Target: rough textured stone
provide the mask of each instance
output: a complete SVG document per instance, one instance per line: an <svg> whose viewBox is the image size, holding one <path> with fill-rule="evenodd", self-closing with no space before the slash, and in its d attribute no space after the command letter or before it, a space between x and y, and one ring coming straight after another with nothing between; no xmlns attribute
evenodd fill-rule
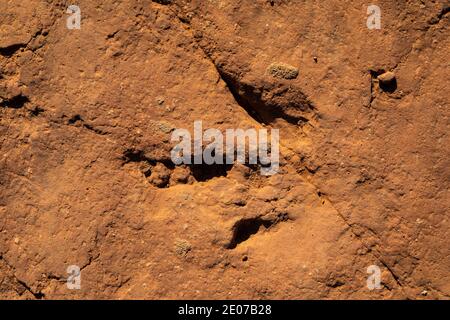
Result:
<svg viewBox="0 0 450 320"><path fill-rule="evenodd" d="M377 78L380 82L384 84L388 84L392 83L395 79L395 75L394 73L389 71L390 72L386 72L378 76Z"/></svg>
<svg viewBox="0 0 450 320"><path fill-rule="evenodd" d="M267 68L267 72L271 75L275 77L287 79L289 80L297 78L298 74L298 69L290 65L283 63L273 63Z"/></svg>
<svg viewBox="0 0 450 320"><path fill-rule="evenodd" d="M214 299L218 298L275 299L450 299L449 138L448 49L450 42L445 1L378 1L382 11L382 30L366 29L367 2L357 0L303 1L183 0L161 1L127 0L77 1L82 13L81 30L66 29L66 1L25 0L0 2L0 297L8 299L109 299L113 298L166 299ZM170 160L170 132L177 127L192 130L195 120L203 120L203 128L275 128L280 130L281 164L280 173L265 178L253 166L174 166ZM280 61L301 67L300 75L288 81L267 74L267 66ZM81 290L69 290L64 282L69 264L81 267ZM367 268L373 264L381 269L381 290L367 289ZM392 70L399 83L383 88L376 78L382 70Z"/></svg>

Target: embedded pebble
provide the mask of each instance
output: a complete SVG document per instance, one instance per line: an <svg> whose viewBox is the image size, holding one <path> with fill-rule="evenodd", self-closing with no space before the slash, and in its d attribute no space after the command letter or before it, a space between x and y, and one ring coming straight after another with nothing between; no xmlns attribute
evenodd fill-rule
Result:
<svg viewBox="0 0 450 320"><path fill-rule="evenodd" d="M383 84L387 84L392 83L395 79L396 78L394 73L389 71L378 76L377 79Z"/></svg>
<svg viewBox="0 0 450 320"><path fill-rule="evenodd" d="M267 68L267 72L274 77L286 79L290 80L293 79L297 78L299 72L297 68L293 66L283 63L273 63Z"/></svg>

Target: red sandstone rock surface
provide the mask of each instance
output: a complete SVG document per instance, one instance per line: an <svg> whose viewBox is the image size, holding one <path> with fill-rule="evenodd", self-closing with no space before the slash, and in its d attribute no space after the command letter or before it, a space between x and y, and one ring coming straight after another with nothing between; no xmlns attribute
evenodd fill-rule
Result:
<svg viewBox="0 0 450 320"><path fill-rule="evenodd" d="M81 10L81 29L69 30L66 25L68 1L2 1L0 7L0 295L3 299L105 299L128 298L151 299L448 299L450 295L449 190L450 179L449 128L449 5L447 1L376 1L381 10L381 30L368 30L366 23L368 2L359 0L306 1L268 0L76 1ZM174 166L170 159L171 133L176 128L192 129L195 120L203 120L203 128L271 128L280 130L280 173L264 177L253 167L236 163L229 166L214 165ZM368 290L366 269L373 264L381 269L381 289ZM81 268L81 289L69 290L66 284L70 264Z"/></svg>

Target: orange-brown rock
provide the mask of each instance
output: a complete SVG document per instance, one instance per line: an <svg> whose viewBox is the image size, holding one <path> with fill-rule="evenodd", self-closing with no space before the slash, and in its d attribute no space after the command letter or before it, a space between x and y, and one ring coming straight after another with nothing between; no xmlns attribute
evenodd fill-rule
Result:
<svg viewBox="0 0 450 320"><path fill-rule="evenodd" d="M448 299L450 295L449 190L450 170L448 50L450 46L448 5L446 1L380 1L382 29L367 29L367 2L358 0L304 1L267 0L77 1L82 13L80 29L67 29L66 1L0 1L0 298L9 299L178 299ZM259 128L280 129L280 169L277 175L263 176L256 167L237 163L229 165L174 165L170 157L172 132L179 127L191 130L195 120L202 120L204 129ZM81 269L81 288L73 291L66 286L67 268L73 264ZM369 290L367 268L374 265L381 269L380 289ZM396 77L386 85L376 79L388 70ZM268 68L272 63L283 63L283 68Z"/></svg>

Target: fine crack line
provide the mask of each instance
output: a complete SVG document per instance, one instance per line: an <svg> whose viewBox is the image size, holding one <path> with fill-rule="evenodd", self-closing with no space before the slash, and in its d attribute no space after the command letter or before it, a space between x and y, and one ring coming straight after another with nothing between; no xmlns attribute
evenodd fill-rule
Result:
<svg viewBox="0 0 450 320"><path fill-rule="evenodd" d="M217 83L221 80L226 84L226 87L234 99L237 105L241 107L249 116L257 122L264 127L269 126L271 129L270 125L265 123L255 109L251 107L249 103L244 99L241 96L234 87L232 81L232 76L227 74L217 65L215 60L211 56L204 48L197 39L192 33L192 28L189 22L182 18L169 6L167 6L172 13L176 16L181 24L186 27L191 34L192 38L198 46L206 59L210 61L218 74L219 75ZM284 145L281 141L280 144L283 148L285 148L291 152L296 153L290 146ZM303 171L307 168L303 165Z"/></svg>
<svg viewBox="0 0 450 320"><path fill-rule="evenodd" d="M369 252L372 252L373 256L389 271L399 287L403 292L403 285L400 280L400 278L392 269L382 258L380 253L376 250L369 247L362 238L362 237L355 232L353 228L353 225L348 222L347 220L335 206L327 197L322 194L318 197L325 198L327 201L337 213L337 214L348 227L350 231L361 243ZM309 181L310 183L314 185L314 184Z"/></svg>
<svg viewBox="0 0 450 320"><path fill-rule="evenodd" d="M40 291L38 292L34 292L30 286L24 281L18 278L15 274L15 272L12 272L12 276L16 281L18 283L23 286L25 290L32 294L35 299L40 300L45 298L45 294ZM0 260L3 260L6 265L9 269L15 270L17 269L10 264L8 262L3 256L4 255L0 255Z"/></svg>
<svg viewBox="0 0 450 320"><path fill-rule="evenodd" d="M432 18L426 28L423 29L418 39L422 39L430 30L433 26L437 25L450 11L450 5L445 5L441 10L438 14L438 15ZM412 44L408 51L400 57L398 62L393 66L392 70L395 70L407 60L409 56L414 50L414 44Z"/></svg>
<svg viewBox="0 0 450 320"><path fill-rule="evenodd" d="M344 217L335 206L329 199L327 199L330 204L344 223L354 235L368 251L372 252L373 256L389 271L399 287L403 292L403 286L399 278L388 264L381 258L381 254L375 250L370 249L359 235L356 234L352 226ZM197 40L194 35L192 37L204 54L207 59L211 61L218 73L221 79L226 83L229 90L232 95L235 99L237 104L247 111L245 107L241 105L235 96L223 74L209 54L205 51L203 47ZM191 25L187 22L179 17L177 13L169 7L169 11L170 9L184 26L185 25L191 32ZM306 180L318 190L318 187L308 179ZM288 146L287 149L292 150Z"/></svg>
<svg viewBox="0 0 450 320"><path fill-rule="evenodd" d="M64 16L64 13L57 9L56 14L53 10L52 15L52 20L50 25L45 28L41 28L34 33L27 42L16 43L5 47L0 47L0 56L5 56L3 57L9 58L13 56L17 51L22 49L29 50L33 52L37 50L42 48L46 43L44 40L43 43L35 48L30 49L28 47L32 41L36 39L38 36L42 35L46 38L49 36L50 32L54 27L61 17Z"/></svg>

